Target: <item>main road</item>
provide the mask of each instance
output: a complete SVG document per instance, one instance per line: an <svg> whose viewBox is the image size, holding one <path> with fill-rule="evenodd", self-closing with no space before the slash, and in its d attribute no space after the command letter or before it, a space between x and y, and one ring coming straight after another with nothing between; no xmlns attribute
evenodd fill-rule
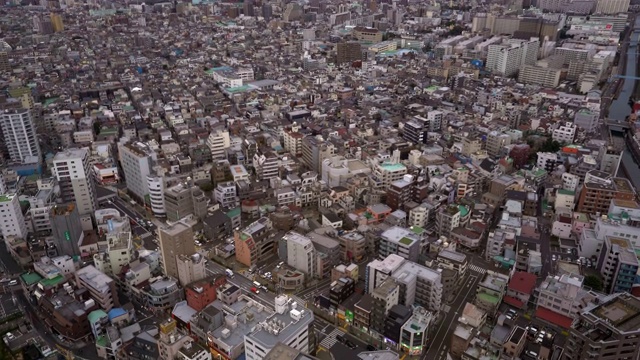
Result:
<svg viewBox="0 0 640 360"><path fill-rule="evenodd" d="M229 278L228 282L233 284L237 286L247 293L265 303L273 307L275 306L275 294L266 290L260 290L258 294L252 293L251 288L255 287L253 281L238 273L234 273L233 277ZM226 275L225 271L226 269L225 267L213 261L209 260L206 265L206 269L209 275Z"/></svg>
<svg viewBox="0 0 640 360"><path fill-rule="evenodd" d="M447 306L442 311L445 315L432 339L429 342L431 345L428 351L423 354L422 360L446 360L449 349L450 340L455 330L459 318L462 314L465 304L472 301L476 293L476 288L478 284L482 279L484 275L469 269L469 274L461 285L458 294L451 304Z"/></svg>

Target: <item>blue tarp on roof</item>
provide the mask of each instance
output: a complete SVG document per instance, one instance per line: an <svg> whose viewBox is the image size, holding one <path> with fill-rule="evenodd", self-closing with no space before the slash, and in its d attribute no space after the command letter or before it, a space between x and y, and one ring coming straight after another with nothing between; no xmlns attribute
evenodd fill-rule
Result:
<svg viewBox="0 0 640 360"><path fill-rule="evenodd" d="M110 321L113 320L113 319L123 315L127 313L126 312L124 309L120 308L114 308L108 312L108 316Z"/></svg>

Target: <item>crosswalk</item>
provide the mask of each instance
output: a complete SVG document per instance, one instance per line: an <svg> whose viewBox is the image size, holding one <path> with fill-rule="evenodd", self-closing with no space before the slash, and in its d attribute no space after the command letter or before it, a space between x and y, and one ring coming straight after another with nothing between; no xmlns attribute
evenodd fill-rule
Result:
<svg viewBox="0 0 640 360"><path fill-rule="evenodd" d="M338 329L334 329L331 333L321 341L320 346L324 347L326 349L332 349L330 348L334 346L337 341L336 336L340 335L344 335L344 332L343 332Z"/></svg>
<svg viewBox="0 0 640 360"><path fill-rule="evenodd" d="M481 274L485 274L487 270L483 268L473 264L472 264L468 266L470 270Z"/></svg>

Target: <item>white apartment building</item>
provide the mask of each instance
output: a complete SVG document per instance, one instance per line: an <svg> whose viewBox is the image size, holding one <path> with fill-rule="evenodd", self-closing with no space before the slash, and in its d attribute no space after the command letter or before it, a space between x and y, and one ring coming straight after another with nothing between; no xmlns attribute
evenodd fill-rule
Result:
<svg viewBox="0 0 640 360"><path fill-rule="evenodd" d="M70 203L75 202L80 215L92 214L96 207L96 195L94 182L91 176L91 167L89 159L90 153L89 148L70 148L56 154L53 159L53 174L56 178L60 187L60 196L64 202Z"/></svg>
<svg viewBox="0 0 640 360"><path fill-rule="evenodd" d="M36 130L30 109L20 109L18 110L8 110L0 111L0 128L4 137L4 141L11 161L19 163L37 163L41 162L41 152L36 134Z"/></svg>
<svg viewBox="0 0 640 360"><path fill-rule="evenodd" d="M54 197L54 192L52 189L42 188L36 193L36 195L28 198L30 204L29 211L30 218L33 229L34 232L45 231L49 231L53 228L51 226L50 211L53 205Z"/></svg>
<svg viewBox="0 0 640 360"><path fill-rule="evenodd" d="M382 188L386 190L394 182L403 179L405 174L408 172L406 166L400 163L387 162L383 162L375 165L373 169L372 175L379 181Z"/></svg>
<svg viewBox="0 0 640 360"><path fill-rule="evenodd" d="M250 178L249 174L244 165L233 165L229 167L233 178L233 181L236 182L244 180L248 181Z"/></svg>
<svg viewBox="0 0 640 360"><path fill-rule="evenodd" d="M395 226L388 229L381 234L379 242L379 255L386 258L388 256L392 254L396 254L407 260L414 261L418 261L421 240L419 236L415 234L411 229Z"/></svg>
<svg viewBox="0 0 640 360"><path fill-rule="evenodd" d="M102 309L108 312L114 307L120 306L119 305L118 297L114 280L91 265L89 265L76 271L75 278L77 286L88 290L90 295Z"/></svg>
<svg viewBox="0 0 640 360"><path fill-rule="evenodd" d="M512 76L518 73L521 67L525 65L534 65L537 60L538 52L540 45L538 40L531 40L527 41L511 39L509 43L501 45L490 45L488 49L487 62L487 68L497 74L505 76Z"/></svg>
<svg viewBox="0 0 640 360"><path fill-rule="evenodd" d="M398 269L406 260L400 256L392 253L383 260L374 259L374 260L368 263L365 272L365 276L366 292L370 294L373 293L374 289L378 287Z"/></svg>
<svg viewBox="0 0 640 360"><path fill-rule="evenodd" d="M566 123L553 130L552 135L552 140L560 142L558 143L572 144L575 138L577 127L576 125L570 122L566 122Z"/></svg>
<svg viewBox="0 0 640 360"><path fill-rule="evenodd" d="M20 205L18 195L14 193L15 194L4 194L0 195L0 234L4 237L6 241L8 237L13 236L17 238L26 239L27 235L27 229Z"/></svg>
<svg viewBox="0 0 640 360"><path fill-rule="evenodd" d="M237 195L237 190L236 186L234 182L228 181L230 182L223 182L218 184L214 190L214 197L217 202L226 208L234 208L239 205L239 199Z"/></svg>
<svg viewBox="0 0 640 360"><path fill-rule="evenodd" d="M147 186L149 193L149 199L152 212L155 217L166 217L166 210L164 198L165 186L165 178L162 176L147 175Z"/></svg>
<svg viewBox="0 0 640 360"><path fill-rule="evenodd" d="M408 306L419 305L434 313L439 313L441 305L443 289L441 273L410 261L405 261L391 276L400 286L400 296L399 303Z"/></svg>
<svg viewBox="0 0 640 360"><path fill-rule="evenodd" d="M581 310L598 297L595 293L587 291L582 288L584 276L575 274L564 274L560 276L548 276L544 282L538 288L537 307L545 308L561 315L571 318L575 318Z"/></svg>
<svg viewBox="0 0 640 360"><path fill-rule="evenodd" d="M416 226L424 228L427 223L428 218L429 214L429 210L425 204L422 204L414 208L409 211L408 226Z"/></svg>
<svg viewBox="0 0 640 360"><path fill-rule="evenodd" d="M94 255L94 264L97 269L106 274L115 276L119 275L123 267L127 265L132 261L134 252L131 231L123 232L117 232L113 231L106 233L106 239L107 247L106 251Z"/></svg>
<svg viewBox="0 0 640 360"><path fill-rule="evenodd" d="M576 191L580 182L580 178L576 175L568 173L569 172L564 172L562 175L562 188L571 191Z"/></svg>
<svg viewBox="0 0 640 360"><path fill-rule="evenodd" d="M427 113L427 118L429 122L429 131L432 132L440 131L441 130L444 117L444 113L441 111L436 110L432 110Z"/></svg>
<svg viewBox="0 0 640 360"><path fill-rule="evenodd" d="M226 151L231 145L230 140L229 131L221 129L213 130L207 139L207 145L210 149L213 160L222 160L227 158Z"/></svg>
<svg viewBox="0 0 640 360"><path fill-rule="evenodd" d="M316 252L313 243L310 238L307 237L296 232L290 231L283 238L287 244L287 264L292 267L310 276L316 276Z"/></svg>
<svg viewBox="0 0 640 360"><path fill-rule="evenodd" d="M148 182L148 177L152 172L153 163L156 159L156 153L147 145L141 142L129 142L119 145L119 151L120 161L123 169L128 190L136 197L138 201L142 202L149 193Z"/></svg>
<svg viewBox="0 0 640 360"><path fill-rule="evenodd" d="M265 154L261 154L255 153L253 160L253 165L256 170L257 177L262 180L269 180L278 177L280 163L279 159L277 155L271 152L266 152Z"/></svg>
<svg viewBox="0 0 640 360"><path fill-rule="evenodd" d="M627 13L629 9L630 0L599 0L597 3L595 12L593 13L599 15L610 14L612 15L622 13Z"/></svg>
<svg viewBox="0 0 640 360"><path fill-rule="evenodd" d="M275 313L253 329L253 331L244 336L245 356L247 360L261 360L265 358L267 353L279 343L284 344L305 353L309 353L313 351L312 347L314 343L309 341L310 333L312 329L314 317L312 312L306 309L300 304L293 302L286 296L282 295L275 298Z"/></svg>
<svg viewBox="0 0 640 360"><path fill-rule="evenodd" d="M525 65L519 70L518 80L520 83L527 84L540 85L546 87L554 88L559 85L562 73L562 69L549 68L549 67L537 65Z"/></svg>

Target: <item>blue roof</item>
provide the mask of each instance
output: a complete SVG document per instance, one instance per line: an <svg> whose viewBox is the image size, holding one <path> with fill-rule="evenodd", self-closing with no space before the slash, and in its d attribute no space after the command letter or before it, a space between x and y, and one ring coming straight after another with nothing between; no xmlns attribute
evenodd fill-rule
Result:
<svg viewBox="0 0 640 360"><path fill-rule="evenodd" d="M109 319L110 321L117 317L124 315L126 312L124 309L120 308L114 308L108 312Z"/></svg>

